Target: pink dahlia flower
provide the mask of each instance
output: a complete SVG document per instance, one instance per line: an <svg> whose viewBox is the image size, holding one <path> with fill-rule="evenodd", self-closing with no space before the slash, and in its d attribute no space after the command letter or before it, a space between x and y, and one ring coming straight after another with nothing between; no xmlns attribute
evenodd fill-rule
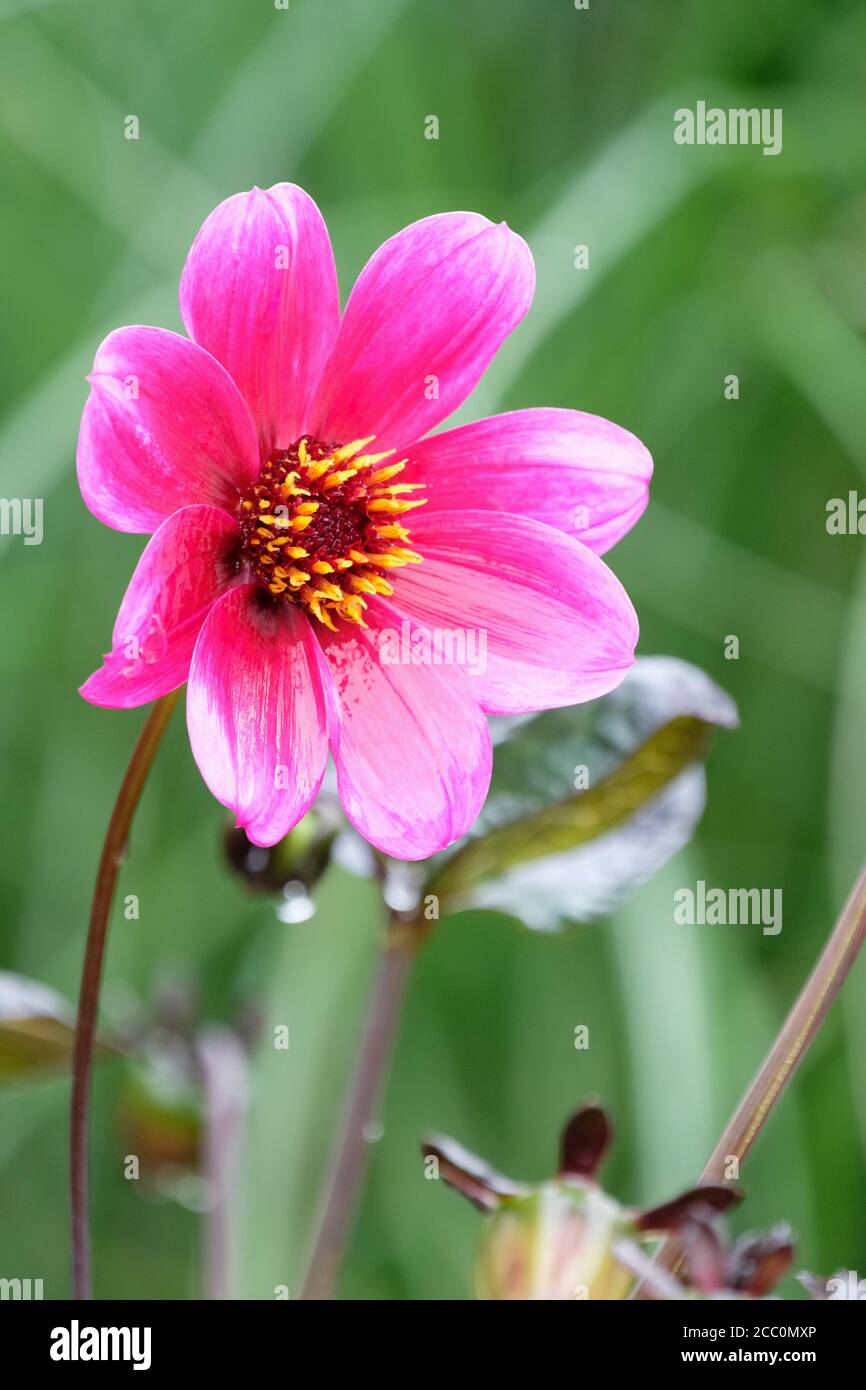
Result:
<svg viewBox="0 0 866 1390"><path fill-rule="evenodd" d="M565 409L520 410L429 436L469 395L499 347L529 308L534 286L533 258L521 237L475 213L450 213L424 218L388 240L364 267L341 317L333 253L321 213L302 189L284 184L231 196L209 216L195 239L180 281L180 310L189 338L156 327L126 326L109 335L96 353L76 461L83 499L97 518L117 530L152 534L119 609L111 650L80 692L95 705L125 708L147 703L188 681L187 716L192 751L208 786L258 845L271 845L311 807L332 751L345 814L374 846L400 858L425 858L466 832L484 801L492 764L486 713L526 712L584 701L616 687L632 662L638 622L624 589L599 557L636 522L645 507L652 460L637 438L605 420ZM449 650L437 633L480 637L485 660L470 641L450 647L475 663L423 659Z"/></svg>

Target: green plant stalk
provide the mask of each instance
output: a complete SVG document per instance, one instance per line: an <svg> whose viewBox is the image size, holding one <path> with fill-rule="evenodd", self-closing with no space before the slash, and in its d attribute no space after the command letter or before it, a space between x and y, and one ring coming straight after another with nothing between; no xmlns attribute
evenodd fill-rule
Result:
<svg viewBox="0 0 866 1390"><path fill-rule="evenodd" d="M328 1168L316 1226L316 1234L300 1296L304 1301L326 1301L333 1297L366 1164L366 1127L371 1119L392 1052L406 990L417 951L424 940L428 924L391 913L365 1017L358 1057L346 1100L343 1117Z"/></svg>
<svg viewBox="0 0 866 1390"><path fill-rule="evenodd" d="M237 1248L237 1197L244 1121L249 1099L249 1088L246 1057L239 1038L226 1027L208 1027L197 1040L197 1052L205 1098L205 1116L202 1164L209 1191L209 1204L202 1221L202 1255L203 1297L208 1300L233 1300L237 1298L235 1273Z"/></svg>
<svg viewBox="0 0 866 1390"><path fill-rule="evenodd" d="M751 1149L773 1109L802 1061L855 961L866 936L866 871L864 867L817 962L762 1064L732 1115L700 1176L700 1182L725 1182L738 1176L740 1165ZM681 1268L683 1256L676 1238L663 1243L656 1256L664 1268L674 1272Z"/></svg>
<svg viewBox="0 0 866 1390"><path fill-rule="evenodd" d="M70 1185L73 1297L82 1301L92 1297L88 1203L88 1119L94 1040L108 925L119 869L124 857L131 824L153 760L179 694L179 689L164 696L153 704L135 746L109 820L96 877L83 962L72 1062L72 1083L70 1107Z"/></svg>

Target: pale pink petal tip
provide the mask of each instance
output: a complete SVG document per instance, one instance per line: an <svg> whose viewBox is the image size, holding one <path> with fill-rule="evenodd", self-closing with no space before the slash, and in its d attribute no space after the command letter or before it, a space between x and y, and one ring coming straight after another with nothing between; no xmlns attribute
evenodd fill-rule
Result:
<svg viewBox="0 0 866 1390"><path fill-rule="evenodd" d="M82 415L77 452L78 482L87 507L105 524L122 531L150 533L178 508L200 503L235 509L240 492L257 476L260 463L257 441L250 414L233 381L219 363L200 347L177 334L157 328L137 326L118 329L100 345L90 377L91 391Z"/></svg>
<svg viewBox="0 0 866 1390"><path fill-rule="evenodd" d="M263 606L253 584L230 589L213 607L198 637L191 664L187 701L187 721L192 751L204 779L216 799L233 811L252 842L266 847L282 839L308 810L318 792L326 766L328 745L327 697L322 662L308 619L293 605Z"/></svg>
<svg viewBox="0 0 866 1390"><path fill-rule="evenodd" d="M567 409L540 408L508 412L429 436L412 447L407 482L417 478L425 481L432 510L464 510L470 497L474 507L522 516L548 524L574 537L601 555L633 527L647 505L653 460L642 442L628 431L600 417Z"/></svg>
<svg viewBox="0 0 866 1390"><path fill-rule="evenodd" d="M495 225L479 214L456 212L428 217L405 228L378 249L358 278L349 299L332 356L325 368L313 417L314 430L322 438L349 439L374 435L379 448L398 447L418 439L453 412L473 390L496 352L530 307L535 281L534 264L527 243L503 224Z"/></svg>
<svg viewBox="0 0 866 1390"><path fill-rule="evenodd" d="M333 678L341 718L331 742L345 814L367 840L384 853L407 861L429 857L464 834L480 812L489 786L492 758L489 731L467 677L458 666L414 665L403 648L403 619L383 602L367 610L369 629L322 633L322 644ZM411 648L411 623L404 623Z"/></svg>
<svg viewBox="0 0 866 1390"><path fill-rule="evenodd" d="M620 683L633 661L638 634L637 617L624 588L602 560L583 544L542 523L504 513L493 526L489 514L481 511L434 512L423 509L413 523L412 540L424 556L424 563L399 574L392 603L421 625L475 634L476 646L484 648L485 659L471 675L472 690L487 713L514 714L579 703L606 693Z"/></svg>
<svg viewBox="0 0 866 1390"><path fill-rule="evenodd" d="M112 648L99 668L79 690L84 699L101 707L128 708L145 704L180 686L187 679L192 653L201 626L215 600L235 580L235 559L239 536L236 521L225 512L215 507L195 506L180 509L161 525L144 549L122 602L113 629Z"/></svg>
<svg viewBox="0 0 866 1390"><path fill-rule="evenodd" d="M267 457L276 447L286 447L308 429L310 406L339 327L340 311L336 269L326 225L314 201L300 187L284 182L264 191L258 188L229 197L209 215L195 239L184 268L180 289L181 314L189 335L225 366L244 395L257 427L262 452Z"/></svg>

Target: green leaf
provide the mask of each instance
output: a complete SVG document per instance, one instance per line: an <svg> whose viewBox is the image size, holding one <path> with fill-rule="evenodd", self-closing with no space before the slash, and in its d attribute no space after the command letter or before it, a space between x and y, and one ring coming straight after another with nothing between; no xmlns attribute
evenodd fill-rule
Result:
<svg viewBox="0 0 866 1390"><path fill-rule="evenodd" d="M8 972L0 971L0 1082L24 1079L30 1074L54 1066L65 1065L71 1055L74 1039L74 1013L67 1001L57 992L40 982ZM97 1042L96 1051L105 1051L109 1044Z"/></svg>
<svg viewBox="0 0 866 1390"><path fill-rule="evenodd" d="M570 922L586 922L611 911L632 889L648 878L687 842L705 806L704 762L715 726L736 727L737 717L733 701L700 670L673 658L641 658L618 689L604 699L574 709L549 711L517 726L496 751L490 796L472 834L435 872L424 891L438 895L442 912L482 906L508 912L538 930L555 930Z"/></svg>

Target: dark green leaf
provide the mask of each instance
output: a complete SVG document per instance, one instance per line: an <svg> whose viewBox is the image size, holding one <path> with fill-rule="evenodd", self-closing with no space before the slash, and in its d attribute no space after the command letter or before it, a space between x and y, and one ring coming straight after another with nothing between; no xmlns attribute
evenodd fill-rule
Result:
<svg viewBox="0 0 866 1390"><path fill-rule="evenodd" d="M737 725L735 705L702 671L673 658L640 659L621 686L608 697L577 709L551 711L518 726L497 750L490 798L470 838L442 863L426 889L438 895L445 912L471 906L492 907L521 917L529 926L550 931L569 921L587 921L609 911L629 890L650 876L688 840L703 809L706 793L702 766L714 727Z"/></svg>
<svg viewBox="0 0 866 1390"><path fill-rule="evenodd" d="M54 1066L65 1065L71 1055L74 1038L74 1013L67 1001L47 985L22 976L0 971L0 1082L20 1080L32 1073ZM98 1043L97 1050L104 1050L106 1044Z"/></svg>

